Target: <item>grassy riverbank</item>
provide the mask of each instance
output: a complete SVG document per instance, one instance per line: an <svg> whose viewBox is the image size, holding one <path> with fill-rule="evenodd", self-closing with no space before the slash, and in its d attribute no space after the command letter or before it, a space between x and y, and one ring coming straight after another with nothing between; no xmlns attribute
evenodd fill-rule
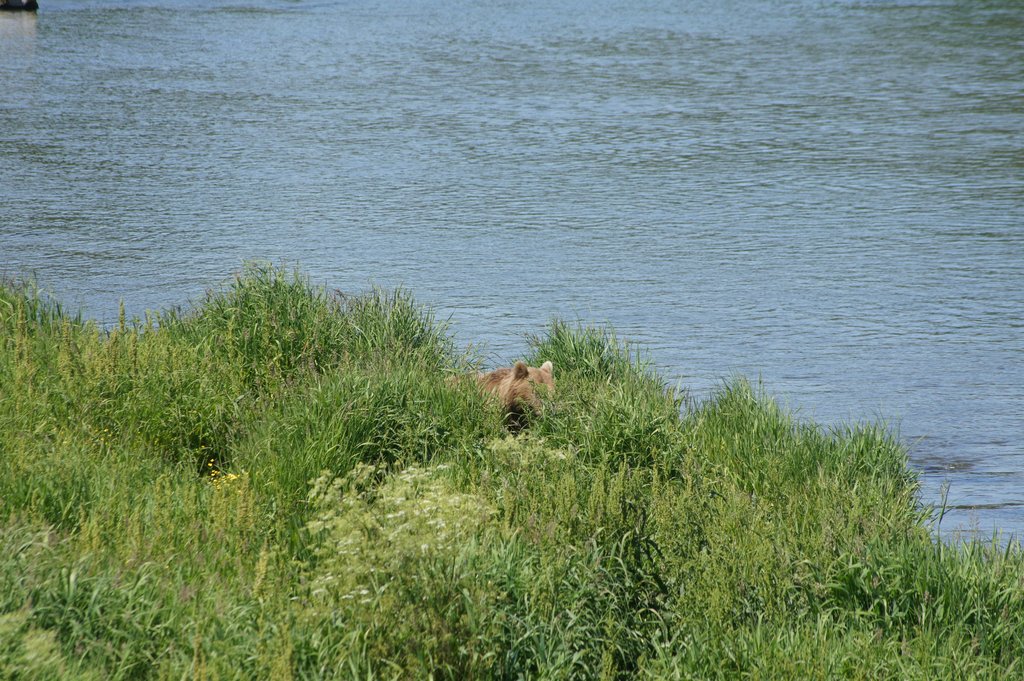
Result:
<svg viewBox="0 0 1024 681"><path fill-rule="evenodd" d="M0 673L2 678L517 678L1002 678L1024 675L1024 557L1019 548L934 543L916 503L903 447L881 428L865 425L834 432L795 420L752 386L734 380L705 403L692 404L671 390L610 332L554 323L530 343L527 360L555 364L558 392L523 437L507 437L498 412L471 387L444 380L473 366L436 320L403 292L375 292L351 299L330 295L278 270L250 269L229 288L188 309L103 329L67 313L28 286L6 283L0 290Z"/></svg>

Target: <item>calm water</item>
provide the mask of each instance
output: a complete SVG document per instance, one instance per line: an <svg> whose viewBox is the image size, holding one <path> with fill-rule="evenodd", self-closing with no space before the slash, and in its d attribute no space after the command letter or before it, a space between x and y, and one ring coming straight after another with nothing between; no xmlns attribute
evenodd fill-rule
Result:
<svg viewBox="0 0 1024 681"><path fill-rule="evenodd" d="M1019 2L764 1L392 0L181 1L43 0L38 16L0 15L0 272L33 274L62 300L101 320L115 319L120 298L131 314L184 302L227 280L247 258L299 263L315 282L350 291L403 284L451 319L461 341L483 344L495 363L516 357L554 315L605 324L646 346L666 377L702 397L735 373L757 379L804 417L827 423L884 418L898 426L923 477L923 501L935 504L946 481L952 510L942 526L1024 533L1024 6Z"/></svg>

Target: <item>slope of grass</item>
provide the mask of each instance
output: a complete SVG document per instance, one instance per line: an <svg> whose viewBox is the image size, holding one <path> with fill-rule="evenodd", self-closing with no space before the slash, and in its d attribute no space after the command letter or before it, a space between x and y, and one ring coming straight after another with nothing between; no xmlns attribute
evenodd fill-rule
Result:
<svg viewBox="0 0 1024 681"><path fill-rule="evenodd" d="M1019 545L943 544L933 541L902 446L883 426L861 425L830 430L796 420L760 390L736 379L701 404L667 387L638 352L609 331L554 322L530 342L528 361L554 361L558 389L522 435L509 436L496 406L466 382L445 380L475 367L431 314L401 290L344 298L280 269L253 267L190 309L168 311L106 329L66 312L27 283L5 282L0 292L0 678L737 678L1004 678L1024 675L1024 558Z"/></svg>

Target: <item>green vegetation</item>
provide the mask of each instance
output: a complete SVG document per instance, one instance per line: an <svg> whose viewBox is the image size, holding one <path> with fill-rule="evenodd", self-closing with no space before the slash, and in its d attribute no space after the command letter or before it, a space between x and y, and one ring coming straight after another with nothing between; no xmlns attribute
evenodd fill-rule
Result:
<svg viewBox="0 0 1024 681"><path fill-rule="evenodd" d="M860 426L833 431L795 420L758 390L737 379L699 405L667 388L634 350L607 331L555 322L530 343L529 362L554 361L558 388L525 434L509 437L496 405L464 382L445 378L474 368L440 324L405 293L376 291L354 298L331 295L280 269L252 268L193 308L127 321L108 331L67 313L28 284L6 282L0 294L0 679L550 678L1002 678L1024 676L1024 556L1019 545L946 544L933 541L902 447L883 427Z"/></svg>

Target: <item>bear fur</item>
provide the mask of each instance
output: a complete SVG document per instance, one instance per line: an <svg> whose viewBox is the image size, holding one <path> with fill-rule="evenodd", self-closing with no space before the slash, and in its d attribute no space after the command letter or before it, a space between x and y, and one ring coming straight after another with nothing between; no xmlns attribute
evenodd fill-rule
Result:
<svg viewBox="0 0 1024 681"><path fill-rule="evenodd" d="M539 367L531 367L519 360L513 367L503 367L477 376L478 387L482 390L494 394L501 402L505 410L507 423L512 430L519 430L525 427L528 416L539 414L541 410L541 401L537 393L537 388L542 385L541 390L550 395L554 392L553 365L551 361L546 361Z"/></svg>

